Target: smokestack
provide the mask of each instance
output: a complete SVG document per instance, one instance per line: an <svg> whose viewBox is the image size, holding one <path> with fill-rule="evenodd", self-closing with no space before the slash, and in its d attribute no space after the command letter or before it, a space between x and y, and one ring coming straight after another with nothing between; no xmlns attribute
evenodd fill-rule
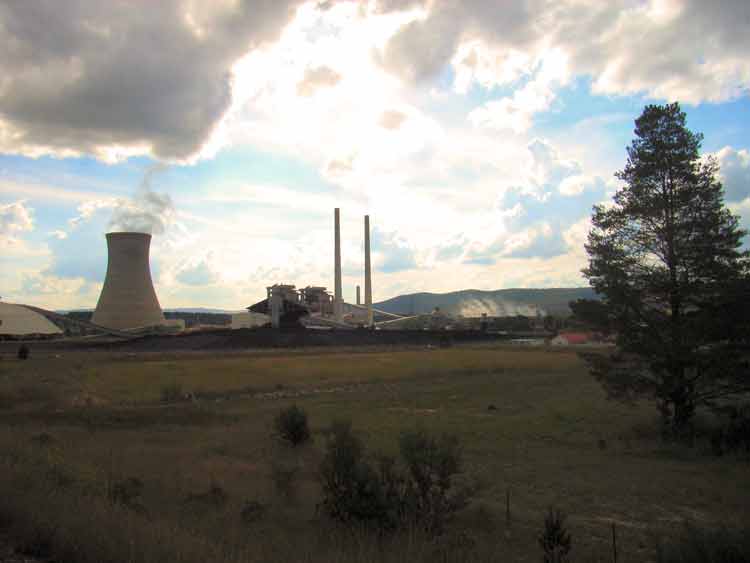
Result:
<svg viewBox="0 0 750 563"><path fill-rule="evenodd" d="M335 208L334 220L335 236L335 276L334 299L334 317L336 321L341 322L342 320L342 290L341 267L340 225L340 212L339 208Z"/></svg>
<svg viewBox="0 0 750 563"><path fill-rule="evenodd" d="M360 287L358 284L356 287L356 303L357 305L361 305L360 291Z"/></svg>
<svg viewBox="0 0 750 563"><path fill-rule="evenodd" d="M365 305L367 309L367 319L366 326L371 327L373 323L372 296L371 270L370 251L370 238L369 215L365 215L364 220L365 248Z"/></svg>
<svg viewBox="0 0 750 563"><path fill-rule="evenodd" d="M150 272L149 257L151 234L131 232L106 233L108 252L108 262L105 281L92 320L94 324L113 329L131 329L166 324L154 289Z"/></svg>

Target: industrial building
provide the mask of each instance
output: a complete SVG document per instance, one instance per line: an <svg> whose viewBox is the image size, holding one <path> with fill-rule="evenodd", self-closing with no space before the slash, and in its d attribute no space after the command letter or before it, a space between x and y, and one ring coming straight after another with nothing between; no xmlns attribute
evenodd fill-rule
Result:
<svg viewBox="0 0 750 563"><path fill-rule="evenodd" d="M164 317L153 286L150 270L149 258L151 238L151 234L131 232L115 232L106 234L108 253L108 261L105 281L92 320L93 324L112 329L129 330L155 326L163 326L167 324Z"/></svg>
<svg viewBox="0 0 750 563"><path fill-rule="evenodd" d="M4 302L0 302L0 336L21 337L44 336L49 336L60 335L63 331L56 325L41 314L24 306Z"/></svg>
<svg viewBox="0 0 750 563"><path fill-rule="evenodd" d="M251 314L267 315L273 327L289 327L302 325L347 328L354 328L359 326L374 327L374 313L372 307L372 290L370 256L370 239L369 216L364 217L365 306L360 306L360 287L357 285L357 305L344 303L342 285L340 211L338 207L334 211L334 295L328 293L327 288L322 286L308 286L298 291L294 285L286 284L277 284L267 287L267 295L265 299L247 308ZM387 314L393 317L399 316Z"/></svg>

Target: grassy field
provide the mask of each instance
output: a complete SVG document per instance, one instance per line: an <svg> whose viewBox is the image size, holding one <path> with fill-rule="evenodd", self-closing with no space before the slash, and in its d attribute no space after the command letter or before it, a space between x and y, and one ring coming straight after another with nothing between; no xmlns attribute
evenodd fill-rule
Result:
<svg viewBox="0 0 750 563"><path fill-rule="evenodd" d="M45 357L34 354L26 362L4 357L0 363L0 421L2 524L30 551L53 551L60 560L76 561L411 561L540 561L537 539L548 506L567 512L575 561L611 561L612 521L617 526L618 562L653 560L655 538L675 534L687 520L702 526L744 524L750 520L749 462L736 457L712 458L703 442L691 448L661 444L652 406L627 407L608 402L575 353L564 349L464 348L387 351L341 350L251 353L219 356L192 354L162 356L95 353L58 353ZM366 534L337 529L315 515L320 493L315 474L325 446L324 430L336 419L350 419L371 452L395 453L400 432L420 428L457 435L462 442L467 474L481 486L476 498L446 537L431 542L415 532L379 541ZM273 416L294 402L307 411L316 441L297 452L273 439ZM143 482L143 493L126 507L108 500L129 477ZM273 487L278 467L299 467L292 495ZM248 524L240 516L245 501L257 501L267 507L264 518ZM189 398L165 405L160 399L170 388ZM511 520L505 515L509 495Z"/></svg>

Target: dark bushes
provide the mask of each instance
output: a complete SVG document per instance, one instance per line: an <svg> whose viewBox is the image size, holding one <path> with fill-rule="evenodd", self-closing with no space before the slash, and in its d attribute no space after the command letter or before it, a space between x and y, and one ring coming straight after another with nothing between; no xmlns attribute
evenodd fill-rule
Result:
<svg viewBox="0 0 750 563"><path fill-rule="evenodd" d="M565 517L563 513L558 510L554 510L550 508L544 522L544 529L538 540L543 552L543 559L544 563L565 563L569 561L568 556L571 549L572 539L565 527Z"/></svg>
<svg viewBox="0 0 750 563"><path fill-rule="evenodd" d="M169 384L162 386L160 393L160 399L162 403L171 403L179 401L183 399L184 395L182 387L178 382L174 382Z"/></svg>
<svg viewBox="0 0 750 563"><path fill-rule="evenodd" d="M468 504L472 491L467 488L456 491L454 477L461 472L461 454L457 438L446 435L434 437L422 430L402 434L400 441L400 454L408 473L405 482L404 497L406 513L423 525L428 531L441 533L448 520L457 512Z"/></svg>
<svg viewBox="0 0 750 563"><path fill-rule="evenodd" d="M25 344L21 344L19 348L18 349L17 355L18 359L23 360L24 360L28 359L30 351L29 347Z"/></svg>
<svg viewBox="0 0 750 563"><path fill-rule="evenodd" d="M279 437L293 446L298 446L310 441L311 436L308 424L307 413L295 405L293 405L279 412L274 422L275 429Z"/></svg>
<svg viewBox="0 0 750 563"><path fill-rule="evenodd" d="M396 525L398 505L388 502L387 491L390 485L395 485L395 479L386 473L378 474L364 458L364 447L358 437L354 435L349 422L335 422L330 429L325 455L321 463L319 477L321 482L323 498L318 508L330 517L344 523L372 524L381 529L389 529Z"/></svg>
<svg viewBox="0 0 750 563"><path fill-rule="evenodd" d="M356 523L374 527L381 531L389 531L408 526L418 526L430 534L439 535L444 531L445 526L457 512L468 504L473 492L469 487L457 487L454 479L461 471L461 457L457 439L448 436L434 437L423 431L404 433L400 441L401 464L388 457L381 457L374 461L366 459L363 443L353 434L350 422L337 422L331 427L325 456L321 464L320 475L323 497L319 507L329 517L345 523Z"/></svg>
<svg viewBox="0 0 750 563"><path fill-rule="evenodd" d="M113 483L109 492L109 498L111 502L134 510L138 512L144 512L145 509L142 503L143 482L137 478L131 477L124 480Z"/></svg>
<svg viewBox="0 0 750 563"><path fill-rule="evenodd" d="M732 531L726 529L708 530L700 529L688 524L679 536L657 546L657 563L750 563L750 530Z"/></svg>
<svg viewBox="0 0 750 563"><path fill-rule="evenodd" d="M726 417L724 423L714 431L711 437L711 443L714 454L719 455L740 450L744 450L745 453L750 453L750 404L738 407L730 407L725 412Z"/></svg>

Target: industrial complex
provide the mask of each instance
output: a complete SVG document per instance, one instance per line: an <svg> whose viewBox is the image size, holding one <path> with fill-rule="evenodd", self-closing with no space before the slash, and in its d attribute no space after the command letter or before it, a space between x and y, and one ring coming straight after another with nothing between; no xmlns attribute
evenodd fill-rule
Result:
<svg viewBox="0 0 750 563"><path fill-rule="evenodd" d="M374 307L369 215L364 215L362 238L364 251L363 286L357 285L354 304L343 299L340 208L335 208L333 216L334 252L333 293L321 285L298 286L281 280L267 286L265 298L234 313L211 314L168 312L162 310L152 280L150 266L151 234L136 232L111 232L106 234L108 261L103 286L93 314L85 311L58 313L36 307L0 303L0 338L37 338L84 337L89 342L97 336L119 339L130 339L141 336L186 334L198 331L255 329L265 327L278 333L299 330L307 332L309 341L320 341L323 331L336 331L337 337L327 339L332 342L378 341L376 331L393 333L387 339L395 338L394 332L402 332L404 341L413 340L415 331L439 333L446 331L461 332L544 336L548 331L539 308L525 307L522 317L518 307L503 309L502 315L490 302L482 304L472 297L471 307L443 308L443 303L436 304L428 311L416 311L413 296L409 308L387 309ZM373 336L346 337L339 331L364 329Z"/></svg>
<svg viewBox="0 0 750 563"><path fill-rule="evenodd" d="M71 323L88 334L97 332L114 336L149 333L178 332L186 327L182 320L165 318L153 285L150 268L150 234L135 232L111 232L106 234L108 261L103 287L91 319L78 320L38 308L2 303L0 309L0 335L17 337L25 335L42 336L60 335L69 330ZM231 325L235 329L268 326L276 329L297 327L350 329L359 328L373 328L411 318L373 309L370 245L370 217L364 215L364 303L360 299L360 285L356 287L356 303L344 302L342 287L340 210L335 208L334 213L334 289L332 296L325 286L308 286L298 289L292 284L278 283L268 286L266 298L233 315Z"/></svg>

